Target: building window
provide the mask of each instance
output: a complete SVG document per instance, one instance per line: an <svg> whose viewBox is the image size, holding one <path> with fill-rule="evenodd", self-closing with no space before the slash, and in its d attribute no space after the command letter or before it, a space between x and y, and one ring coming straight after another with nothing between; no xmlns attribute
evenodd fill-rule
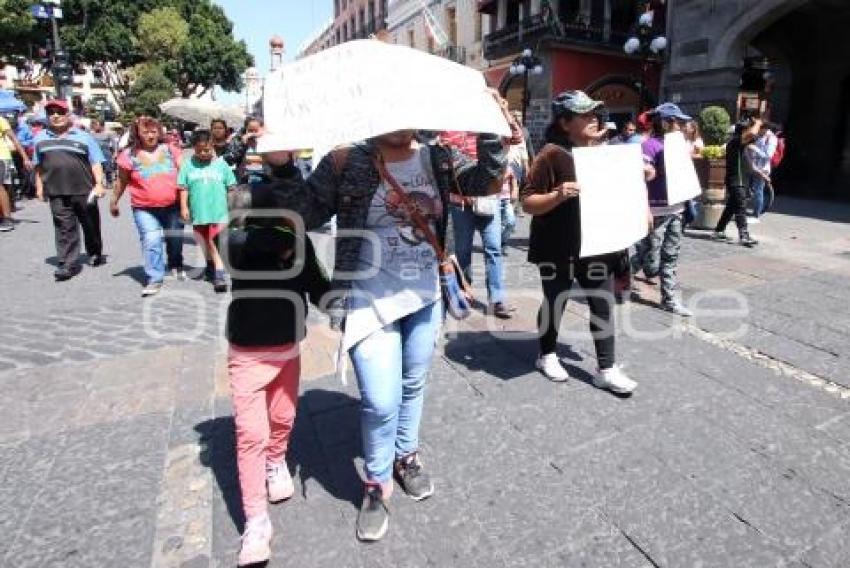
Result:
<svg viewBox="0 0 850 568"><path fill-rule="evenodd" d="M340 12L340 0L334 0L334 11L335 17L338 17Z"/></svg>
<svg viewBox="0 0 850 568"><path fill-rule="evenodd" d="M427 48L429 53L433 54L435 50L435 45L433 37L429 34L428 37Z"/></svg>
<svg viewBox="0 0 850 568"><path fill-rule="evenodd" d="M476 42L480 42L482 40L483 30L483 20L485 16L481 14L475 14L475 33L474 37Z"/></svg>
<svg viewBox="0 0 850 568"><path fill-rule="evenodd" d="M409 45L411 48L415 48L415 34L413 29L409 29L411 30L408 30L408 41Z"/></svg>
<svg viewBox="0 0 850 568"><path fill-rule="evenodd" d="M366 37L367 33L365 15L365 11L362 7L359 11L359 23L360 33L361 37Z"/></svg>
<svg viewBox="0 0 850 568"><path fill-rule="evenodd" d="M375 23L375 9L374 0L370 0L368 4L368 21L369 23L374 25Z"/></svg>
<svg viewBox="0 0 850 568"><path fill-rule="evenodd" d="M352 39L356 39L357 37L356 24L356 16L354 13L351 17L349 26L350 32L350 38Z"/></svg>
<svg viewBox="0 0 850 568"><path fill-rule="evenodd" d="M349 40L348 26L348 22L344 22L343 25L343 35L342 33L343 38L343 42L345 42Z"/></svg>
<svg viewBox="0 0 850 568"><path fill-rule="evenodd" d="M452 7L446 8L446 16L448 27L449 44L453 46L458 46L458 30L456 14L456 8Z"/></svg>
<svg viewBox="0 0 850 568"><path fill-rule="evenodd" d="M337 28L336 31L336 43L337 45L341 43L341 33L339 28Z"/></svg>

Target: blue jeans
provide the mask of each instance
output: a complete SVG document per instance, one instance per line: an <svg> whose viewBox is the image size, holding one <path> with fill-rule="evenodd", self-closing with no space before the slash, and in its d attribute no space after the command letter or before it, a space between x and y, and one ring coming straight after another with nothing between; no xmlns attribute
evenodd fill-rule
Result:
<svg viewBox="0 0 850 568"><path fill-rule="evenodd" d="M349 351L358 382L361 400L361 432L367 481L385 483L391 479L394 460L417 451L419 447L419 431L424 399L426 377L432 361L437 333L441 324L442 304L438 301L402 318L373 333Z"/></svg>
<svg viewBox="0 0 850 568"><path fill-rule="evenodd" d="M753 216L757 218L764 213L765 203L764 194L765 184L765 180L759 176L753 175L750 179L750 187L753 197L752 201L753 205Z"/></svg>
<svg viewBox="0 0 850 568"><path fill-rule="evenodd" d="M182 237L183 225L180 219L179 210L176 205L171 207L153 208L133 208L133 216L140 236L144 265L144 269L148 283L162 282L167 268L181 268L183 264L182 250L183 242ZM166 267L163 243L165 246L168 262Z"/></svg>
<svg viewBox="0 0 850 568"><path fill-rule="evenodd" d="M474 234L476 230L480 233L484 250L486 284L488 293L489 302L493 304L503 302L504 298L501 249L502 241L501 215L498 210L494 216L488 217L475 215L470 207L462 208L452 205L450 209L454 231L454 240L455 252L460 266L468 282L472 283L472 250Z"/></svg>
<svg viewBox="0 0 850 568"><path fill-rule="evenodd" d="M511 200L502 198L500 202L501 228L501 245L503 250L504 250L510 237L513 233L516 225L516 218L514 206L511 202Z"/></svg>

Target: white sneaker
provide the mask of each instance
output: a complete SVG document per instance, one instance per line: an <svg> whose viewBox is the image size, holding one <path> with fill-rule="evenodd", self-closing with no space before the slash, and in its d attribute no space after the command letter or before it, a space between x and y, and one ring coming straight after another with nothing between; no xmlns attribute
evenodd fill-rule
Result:
<svg viewBox="0 0 850 568"><path fill-rule="evenodd" d="M570 377L566 369L564 369L555 353L549 353L538 358L536 362L536 368L540 371L550 380L554 382L566 382Z"/></svg>
<svg viewBox="0 0 850 568"><path fill-rule="evenodd" d="M245 566L268 561L271 555L270 544L272 536L272 526L268 514L246 520L245 529L241 538L241 545L238 557L238 566Z"/></svg>
<svg viewBox="0 0 850 568"><path fill-rule="evenodd" d="M294 493L294 487L292 479L285 461L279 464L268 464L266 469L267 477L267 490L269 502L276 503L291 498Z"/></svg>
<svg viewBox="0 0 850 568"><path fill-rule="evenodd" d="M619 365L616 365L609 369L599 370L593 381L594 386L601 389L606 389L617 394L629 394L633 392L637 386L636 382L625 375Z"/></svg>
<svg viewBox="0 0 850 568"><path fill-rule="evenodd" d="M183 268L172 268L169 273L169 277L175 280L182 281L188 280L187 274Z"/></svg>

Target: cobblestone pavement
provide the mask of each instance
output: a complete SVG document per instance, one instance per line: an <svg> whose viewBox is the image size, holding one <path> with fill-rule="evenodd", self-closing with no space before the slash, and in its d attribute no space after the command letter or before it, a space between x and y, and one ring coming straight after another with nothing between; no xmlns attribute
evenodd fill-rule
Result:
<svg viewBox="0 0 850 568"><path fill-rule="evenodd" d="M680 273L686 301L700 313L686 324L652 306L655 287L641 284L642 302L619 307L618 356L641 385L632 399L618 399L589 385L594 362L583 303L573 303L562 330L561 353L575 378L566 384L550 384L532 369L537 347L532 334L539 297L537 275L524 261L528 217L511 243L506 272L517 317L505 324L477 316L447 327L431 375L423 427L423 457L436 478L437 494L421 504L394 494L390 532L383 542L366 546L354 540L354 523L361 490L357 392L351 376L344 385L332 375L335 338L315 315L302 350L304 365L301 401L289 464L298 484L295 498L271 510L275 529L273 566L322 567L518 566L599 567L850 567L850 379L846 371L850 340L850 207L787 199L752 232L763 241L756 251L709 241L698 231L685 240ZM169 282L163 295L142 303L136 234L126 210L119 220L103 218L109 264L60 285L52 280L53 234L46 205L26 202L15 232L0 236L4 309L0 338L0 567L234 566L241 520L233 448L234 438L220 332L225 301L200 281ZM189 246L187 259L199 266L196 248Z"/></svg>

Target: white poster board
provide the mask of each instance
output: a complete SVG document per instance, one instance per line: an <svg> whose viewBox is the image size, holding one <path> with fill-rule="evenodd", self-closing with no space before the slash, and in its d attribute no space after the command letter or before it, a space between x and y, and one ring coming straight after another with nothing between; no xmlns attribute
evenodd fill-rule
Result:
<svg viewBox="0 0 850 568"><path fill-rule="evenodd" d="M689 146L681 132L665 134L664 147L664 159L667 187L667 204L674 205L689 200L701 194L702 190L694 165Z"/></svg>
<svg viewBox="0 0 850 568"><path fill-rule="evenodd" d="M648 206L647 191L644 179L644 166L641 146L637 144L626 144L580 148L574 148L573 153L577 180L580 186L580 210L582 237L580 254L581 258L624 250L648 234Z"/></svg>
<svg viewBox="0 0 850 568"><path fill-rule="evenodd" d="M258 141L258 151L313 149L322 152L342 143L352 142L403 129L450 130L510 135L510 129L497 103L487 91L483 75L479 72L446 59L407 47L371 40L358 40L345 43L285 66L267 78L264 89L264 116L267 134Z"/></svg>

